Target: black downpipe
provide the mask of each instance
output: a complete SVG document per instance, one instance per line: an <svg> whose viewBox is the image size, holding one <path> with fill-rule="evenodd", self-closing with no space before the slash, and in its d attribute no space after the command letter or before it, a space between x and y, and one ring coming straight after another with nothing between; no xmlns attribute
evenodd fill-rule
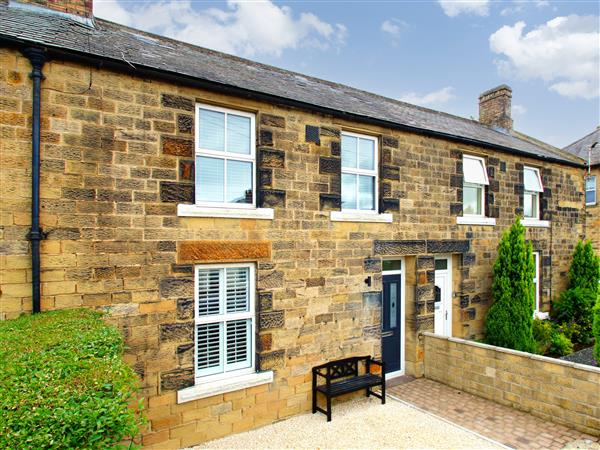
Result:
<svg viewBox="0 0 600 450"><path fill-rule="evenodd" d="M32 181L31 208L31 228L27 236L31 243L32 267L32 307L33 313L39 313L41 309L40 268L40 242L44 237L40 224L39 218L40 202L40 132L41 110L41 82L45 78L42 72L43 66L46 60L46 55L44 50L36 47L29 47L23 50L23 54L28 58L32 66L32 71L30 75L32 82Z"/></svg>

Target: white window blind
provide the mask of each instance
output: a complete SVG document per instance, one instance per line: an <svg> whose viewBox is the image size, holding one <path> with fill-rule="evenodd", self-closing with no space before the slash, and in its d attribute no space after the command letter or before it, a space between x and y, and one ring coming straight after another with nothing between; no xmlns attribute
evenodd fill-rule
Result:
<svg viewBox="0 0 600 450"><path fill-rule="evenodd" d="M208 105L197 105L196 110L197 125L196 130L196 204L204 206L253 208L256 203L254 167L255 161L255 114Z"/></svg>
<svg viewBox="0 0 600 450"><path fill-rule="evenodd" d="M373 137L346 132L342 134L342 210L377 211L377 140Z"/></svg>
<svg viewBox="0 0 600 450"><path fill-rule="evenodd" d="M254 266L247 264L235 264L224 266L196 266L196 295L195 310L196 332L196 378L208 377L221 378L254 371L254 319Z"/></svg>
<svg viewBox="0 0 600 450"><path fill-rule="evenodd" d="M537 192L543 192L543 187L541 179L539 170L535 168L525 167L524 170L524 188L526 191Z"/></svg>
<svg viewBox="0 0 600 450"><path fill-rule="evenodd" d="M489 185L489 181L485 164L483 158L473 156L463 155L463 166L464 182L469 183L483 185Z"/></svg>

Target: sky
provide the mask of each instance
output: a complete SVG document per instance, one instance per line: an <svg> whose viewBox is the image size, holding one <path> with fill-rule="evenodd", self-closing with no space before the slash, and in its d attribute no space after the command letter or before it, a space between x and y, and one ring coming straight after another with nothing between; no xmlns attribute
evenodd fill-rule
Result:
<svg viewBox="0 0 600 450"><path fill-rule="evenodd" d="M513 90L513 111L514 128L558 147L563 147L594 130L600 123L600 1L503 0L425 1L409 0L365 1L307 0L300 1L236 0L223 1L175 0L148 1L128 0L94 0L94 12L96 16L136 28L317 77L345 84L392 98L469 118L478 118L478 97L480 93L501 84L508 84Z"/></svg>

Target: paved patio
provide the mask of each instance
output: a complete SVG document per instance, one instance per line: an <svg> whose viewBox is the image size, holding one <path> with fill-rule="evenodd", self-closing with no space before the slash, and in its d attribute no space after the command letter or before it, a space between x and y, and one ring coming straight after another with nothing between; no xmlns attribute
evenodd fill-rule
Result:
<svg viewBox="0 0 600 450"><path fill-rule="evenodd" d="M589 440L596 444L587 444L580 448L600 448L598 437L587 435L572 429L543 420L531 415L455 389L425 378L415 379L408 377L402 377L394 381L395 386L388 388L387 393L402 400L507 446L520 449L561 449L576 440Z"/></svg>

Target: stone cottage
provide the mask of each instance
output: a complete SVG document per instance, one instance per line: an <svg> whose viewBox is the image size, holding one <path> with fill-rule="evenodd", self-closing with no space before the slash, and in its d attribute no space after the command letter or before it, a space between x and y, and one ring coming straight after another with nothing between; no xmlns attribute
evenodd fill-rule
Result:
<svg viewBox="0 0 600 450"><path fill-rule="evenodd" d="M585 233L587 238L591 239L594 249L600 253L600 200L598 197L598 188L600 185L600 126L596 130L564 148L564 150L578 156L586 161L589 167L587 175L585 179L585 198L586 220L586 228Z"/></svg>
<svg viewBox="0 0 600 450"><path fill-rule="evenodd" d="M92 0L0 1L1 263L1 314L6 320L24 312L79 307L103 308L124 332L129 349L126 357L141 377L150 422L142 444L162 448L183 446L257 427L310 409L310 367L345 356L369 354L385 359L390 376L422 373L422 351L417 334L424 330L467 338L480 338L490 301L491 270L501 233L521 214L536 252L536 310L540 315L549 310L549 300L566 286L569 257L579 237L584 237L584 160L513 131L510 87L501 86L480 95L480 121L465 119L143 32L92 17Z"/></svg>

